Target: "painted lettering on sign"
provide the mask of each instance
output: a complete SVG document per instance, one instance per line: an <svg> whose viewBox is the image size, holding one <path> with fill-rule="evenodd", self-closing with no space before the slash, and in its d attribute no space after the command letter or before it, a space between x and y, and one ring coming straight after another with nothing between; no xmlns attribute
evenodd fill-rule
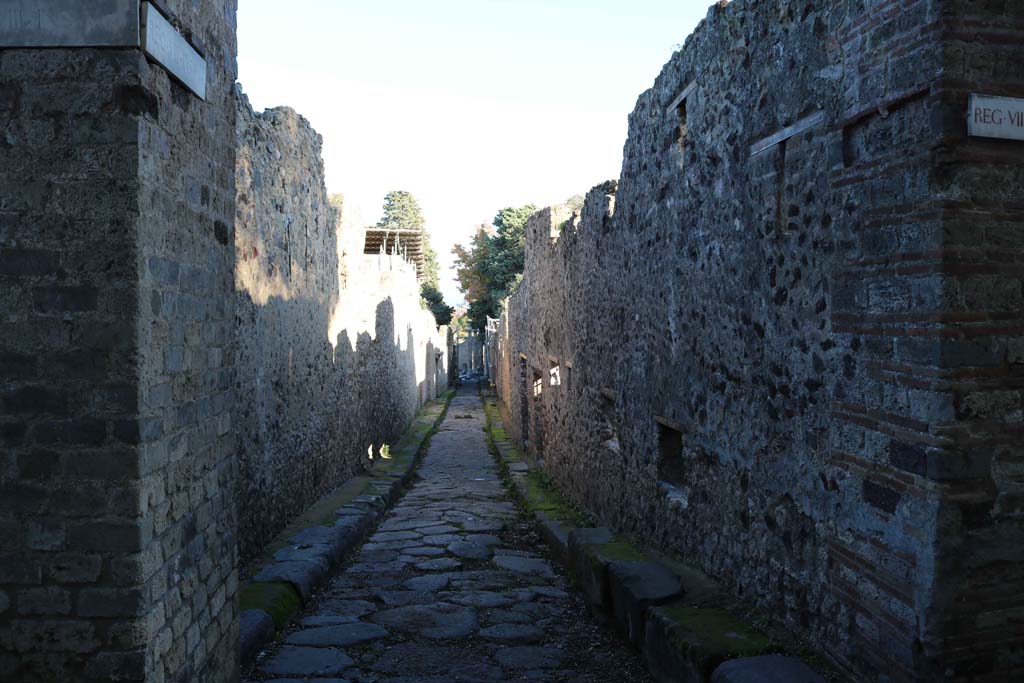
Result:
<svg viewBox="0 0 1024 683"><path fill-rule="evenodd" d="M207 65L205 60L156 8L146 1L143 7L144 27L143 48L147 55L164 67L169 73L199 97L205 100L206 88Z"/></svg>
<svg viewBox="0 0 1024 683"><path fill-rule="evenodd" d="M968 116L968 131L971 136L1018 140L1024 140L1024 99L988 96L971 94Z"/></svg>

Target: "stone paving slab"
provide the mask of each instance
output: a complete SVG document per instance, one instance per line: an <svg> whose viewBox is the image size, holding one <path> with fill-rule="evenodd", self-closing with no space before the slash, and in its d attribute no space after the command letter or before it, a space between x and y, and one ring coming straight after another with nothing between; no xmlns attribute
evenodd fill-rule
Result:
<svg viewBox="0 0 1024 683"><path fill-rule="evenodd" d="M318 648L285 646L271 659L259 667L260 672L269 675L302 676L330 676L339 674L350 666L354 661L342 651L332 648Z"/></svg>
<svg viewBox="0 0 1024 683"><path fill-rule="evenodd" d="M516 681L520 680L607 683L651 681L637 655L609 636L587 615L582 598L544 555L544 543L514 505L487 446L483 405L471 386L453 398L448 415L423 458L416 483L397 502L349 565L334 575L281 647L265 658L255 676L260 680L333 676L357 683Z"/></svg>
<svg viewBox="0 0 1024 683"><path fill-rule="evenodd" d="M825 679L810 668L801 660L781 655L765 655L763 656L731 660L720 665L714 672L711 678L711 683L825 683Z"/></svg>

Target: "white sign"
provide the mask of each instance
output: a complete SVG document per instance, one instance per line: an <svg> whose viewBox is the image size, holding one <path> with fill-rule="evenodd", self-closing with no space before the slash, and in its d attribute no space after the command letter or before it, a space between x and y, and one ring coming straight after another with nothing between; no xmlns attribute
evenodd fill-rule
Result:
<svg viewBox="0 0 1024 683"><path fill-rule="evenodd" d="M199 97L205 101L207 69L206 61L152 4L146 1L143 5L143 24L144 28L142 44L144 52L165 68L168 72Z"/></svg>
<svg viewBox="0 0 1024 683"><path fill-rule="evenodd" d="M970 98L968 117L968 131L970 136L986 137L1024 141L1024 99L978 95L973 93Z"/></svg>

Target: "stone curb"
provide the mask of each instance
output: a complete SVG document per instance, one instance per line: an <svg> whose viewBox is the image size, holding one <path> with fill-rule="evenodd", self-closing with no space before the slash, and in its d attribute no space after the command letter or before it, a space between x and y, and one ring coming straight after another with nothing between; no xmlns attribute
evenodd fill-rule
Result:
<svg viewBox="0 0 1024 683"><path fill-rule="evenodd" d="M488 394L483 395L488 419L488 437L502 471L538 523L541 536L581 590L595 616L609 624L640 652L648 669L659 683L824 683L825 679L798 658L771 653L770 640L741 622L723 608L721 595L709 577L689 568L681 572L649 557L617 538L609 528L578 528L571 522L530 507L526 477L532 468L521 459L511 441L495 439L494 429L504 427L488 403Z"/></svg>
<svg viewBox="0 0 1024 683"><path fill-rule="evenodd" d="M403 490L412 480L425 442L444 419L452 397L451 391L444 396L444 405L431 424L431 428L417 441L406 446L413 456L396 471L380 473L368 482L364 493L335 510L336 520L332 526L314 524L288 538L290 545L276 552L272 560L253 577L251 584L286 583L297 591L303 604L307 603L345 557L362 545L385 513L400 497ZM249 666L267 643L274 638L278 629L271 614L261 608L241 611L240 636L240 656L243 669Z"/></svg>

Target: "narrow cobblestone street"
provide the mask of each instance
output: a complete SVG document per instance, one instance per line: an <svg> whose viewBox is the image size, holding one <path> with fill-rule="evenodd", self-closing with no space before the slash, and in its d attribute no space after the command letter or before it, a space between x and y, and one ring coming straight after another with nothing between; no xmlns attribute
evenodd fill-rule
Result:
<svg viewBox="0 0 1024 683"><path fill-rule="evenodd" d="M475 384L460 388L418 471L418 479L348 566L341 571L279 648L262 659L253 680L291 681L311 678L358 683L424 683L494 681L642 682L650 680L636 655L596 624L560 569L544 558L542 544L525 517L520 516L487 449L484 412Z"/></svg>

